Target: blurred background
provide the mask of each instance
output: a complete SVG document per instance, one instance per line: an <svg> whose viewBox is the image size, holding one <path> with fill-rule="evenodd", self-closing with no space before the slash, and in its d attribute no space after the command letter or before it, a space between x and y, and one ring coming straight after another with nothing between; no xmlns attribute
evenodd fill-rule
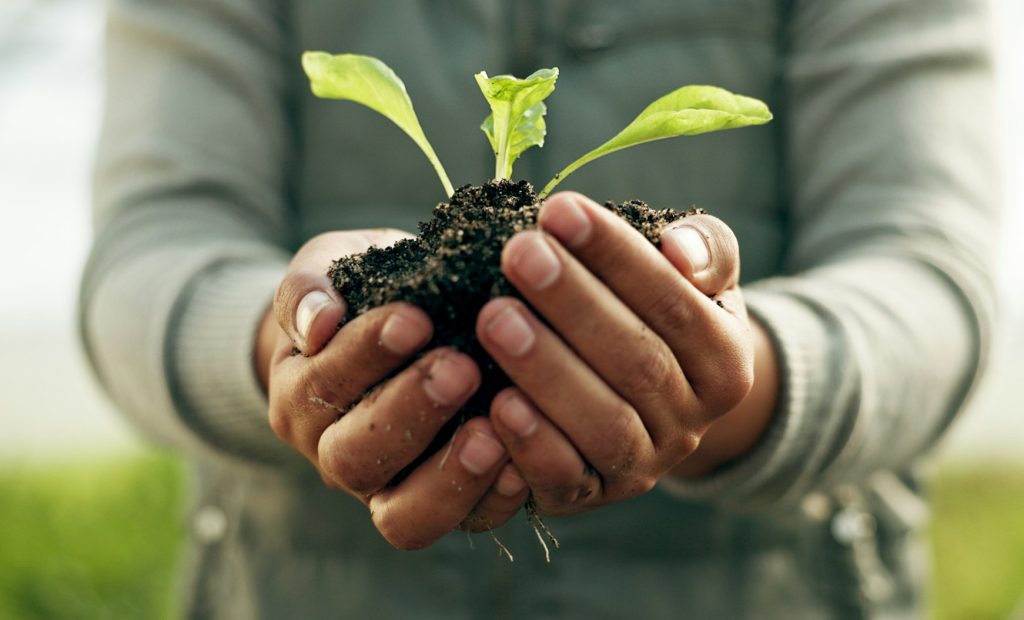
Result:
<svg viewBox="0 0 1024 620"><path fill-rule="evenodd" d="M152 618L173 615L175 566L186 525L180 514L184 493L182 464L139 441L111 408L88 374L76 339L75 306L77 282L89 244L89 172L100 113L102 4L93 0L1 0L0 5L0 229L0 485L0 618ZM1000 268L1005 310L998 351L985 383L932 461L935 515L929 536L936 560L930 612L934 618L1024 618L1024 407L1020 393L1024 381L1024 138L1024 4L1020 0L995 0L1006 202Z"/></svg>

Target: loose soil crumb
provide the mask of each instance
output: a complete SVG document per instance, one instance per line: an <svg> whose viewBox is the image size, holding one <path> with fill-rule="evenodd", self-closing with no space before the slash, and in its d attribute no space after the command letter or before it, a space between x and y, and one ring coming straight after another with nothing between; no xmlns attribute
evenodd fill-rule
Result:
<svg viewBox="0 0 1024 620"><path fill-rule="evenodd" d="M522 298L500 272L500 255L505 242L516 233L536 227L539 204L532 186L526 181L514 182L503 180L488 182L481 186L466 185L457 189L448 202L439 204L434 210L431 219L419 225L419 236L399 242L387 248L373 248L362 254L341 258L332 264L328 274L348 306L347 322L372 308L396 301L406 301L423 309L434 320L434 336L423 352L439 346L451 346L471 356L482 370L482 386L451 425L470 417L487 414L491 400L498 391L510 385L509 379L485 352L475 336L476 318L482 306L492 298L503 296ZM683 213L669 209L655 210L640 201L633 200L618 204L608 202L605 206L629 222L653 244L657 244L663 225L700 210ZM439 433L439 438L450 438L451 431Z"/></svg>

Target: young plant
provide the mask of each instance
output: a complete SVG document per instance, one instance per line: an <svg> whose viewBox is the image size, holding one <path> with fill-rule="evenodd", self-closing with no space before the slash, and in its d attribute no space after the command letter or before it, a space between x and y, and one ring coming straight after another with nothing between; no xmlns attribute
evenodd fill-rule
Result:
<svg viewBox="0 0 1024 620"><path fill-rule="evenodd" d="M536 225L542 199L564 178L588 162L627 147L659 139L764 123L772 117L764 103L710 86L685 86L653 102L621 132L569 165L536 194L529 182L511 182L514 163L526 149L543 145L546 133L546 98L554 92L558 69L542 69L523 79L505 75L490 77L483 71L474 76L491 110L481 126L495 154L495 180L477 186L465 185L454 191L442 166L426 138L401 80L380 60L364 56L306 52L302 62L317 96L357 101L390 119L412 138L432 163L449 197L433 209L430 219L419 224L419 234L384 248L369 248L365 253L341 257L333 263L327 275L347 304L346 322L371 308L398 301L410 303L426 312L434 324L433 339L422 348L426 351L445 345L468 354L481 370L481 385L460 410L435 437L425 452L397 476L397 481L446 444L466 418L488 414L495 395L512 383L476 337L475 324L482 306L500 295L522 297L502 273L499 260L505 244L515 233ZM657 243L663 226L687 215L669 209L653 210L637 200L605 205L653 243ZM526 503L529 520L549 557L545 537L558 545L530 504ZM499 547L511 559L508 549L495 539Z"/></svg>
<svg viewBox="0 0 1024 620"><path fill-rule="evenodd" d="M673 137L699 134L766 123L773 117L764 102L712 86L684 86L652 102L624 129L607 141L562 169L537 195L542 200L566 177L587 163L616 151L647 142ZM323 52L305 52L302 61L314 94L319 97L351 100L364 105L387 117L409 135L425 154L437 173L448 196L453 195L453 189L445 171L423 132L403 83L389 67L376 58L352 54L333 55ZM496 158L495 179L511 179L513 164L524 151L533 146L542 147L546 133L544 100L554 91L558 68L540 70L522 79L507 75L488 77L484 71L474 76L492 111L481 126L491 145Z"/></svg>
<svg viewBox="0 0 1024 620"><path fill-rule="evenodd" d="M538 70L523 80L503 74L489 79L485 71L475 75L476 80L492 111L481 126L491 145L496 158L495 179L511 179L512 165L521 153L533 146L542 147L546 133L545 115L547 110L543 100L553 92L558 75L558 68Z"/></svg>

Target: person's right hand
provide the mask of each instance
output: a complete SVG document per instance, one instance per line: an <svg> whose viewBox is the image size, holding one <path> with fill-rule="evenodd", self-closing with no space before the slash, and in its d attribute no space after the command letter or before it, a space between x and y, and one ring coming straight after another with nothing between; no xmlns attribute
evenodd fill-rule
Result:
<svg viewBox="0 0 1024 620"><path fill-rule="evenodd" d="M406 235L398 230L376 230L325 233L309 241L294 257L261 328L254 355L269 398L269 422L277 436L309 459L327 485L352 495L368 506L374 525L391 544L402 549L424 548L455 528L482 531L505 523L525 502L529 492L487 418L466 420L449 444L425 460L397 485L390 484L399 472L422 455L443 425L456 413L480 385L480 372L470 357L446 347L430 351L383 383L431 339L432 325L425 312L409 304L396 303L372 309L337 329L347 310L326 274L332 259L395 242Z"/></svg>

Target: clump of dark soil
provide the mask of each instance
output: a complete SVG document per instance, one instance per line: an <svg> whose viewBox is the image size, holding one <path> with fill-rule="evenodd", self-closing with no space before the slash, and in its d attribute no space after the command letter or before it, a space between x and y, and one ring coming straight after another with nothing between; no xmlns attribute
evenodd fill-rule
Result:
<svg viewBox="0 0 1024 620"><path fill-rule="evenodd" d="M419 235L384 249L373 248L362 254L341 258L333 263L328 275L348 305L347 321L372 308L396 301L406 301L423 309L434 320L434 335L424 352L439 346L451 346L471 356L480 367L484 379L481 387L464 409L464 418L487 414L494 394L511 384L508 378L487 354L475 336L475 324L480 308L490 299L500 296L521 297L500 272L500 256L505 242L517 232L536 227L539 204L530 183L500 180L457 189L448 202L437 205L431 219L419 225ZM687 214L668 209L656 210L639 201L628 201L622 204L606 203L606 207L625 219L656 245L663 226Z"/></svg>

